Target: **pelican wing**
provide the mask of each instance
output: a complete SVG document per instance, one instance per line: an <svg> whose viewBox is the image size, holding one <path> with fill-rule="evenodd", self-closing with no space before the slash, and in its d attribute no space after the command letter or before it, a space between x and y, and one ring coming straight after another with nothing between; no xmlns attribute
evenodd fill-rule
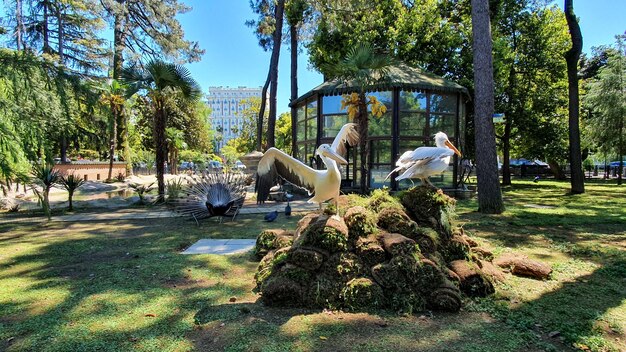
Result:
<svg viewBox="0 0 626 352"><path fill-rule="evenodd" d="M347 123L342 127L337 135L333 141L331 148L332 149L342 156L345 156L346 150L346 142L351 146L355 146L359 140L359 134L357 130L357 125L354 123Z"/></svg>
<svg viewBox="0 0 626 352"><path fill-rule="evenodd" d="M432 160L437 159L443 158L454 154L453 150L448 148L432 147L420 147L411 152L405 152L402 156L398 161L403 163L419 161L419 160L428 159Z"/></svg>
<svg viewBox="0 0 626 352"><path fill-rule="evenodd" d="M292 184L305 189L311 194L314 190L314 183L317 176L316 171L300 161L292 157L278 149L274 148L270 148L265 153L258 165L258 172L259 179L257 201L266 201L269 195L269 189L281 178Z"/></svg>

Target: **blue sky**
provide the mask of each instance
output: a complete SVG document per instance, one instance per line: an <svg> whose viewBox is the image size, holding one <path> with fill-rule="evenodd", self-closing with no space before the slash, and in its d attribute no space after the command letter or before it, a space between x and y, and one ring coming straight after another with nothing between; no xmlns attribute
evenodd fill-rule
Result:
<svg viewBox="0 0 626 352"><path fill-rule="evenodd" d="M269 64L270 52L264 52L259 46L252 29L245 25L245 20L256 19L249 6L248 0L185 0L186 5L193 6L193 10L179 17L188 39L198 41L206 53L201 62L188 65L195 79L199 81L205 93L209 86L245 86L256 87L264 84ZM622 33L626 30L626 21L622 19L626 11L626 0L575 0L574 5L575 12L580 19L580 24L584 39L584 52L590 53L593 46L613 44L615 35ZM278 93L278 113L289 111L288 105L290 93L290 71L288 46L283 45L280 59ZM307 68L307 52L301 52L299 56L299 95L305 93L322 82L322 75ZM563 7L563 1L554 2Z"/></svg>

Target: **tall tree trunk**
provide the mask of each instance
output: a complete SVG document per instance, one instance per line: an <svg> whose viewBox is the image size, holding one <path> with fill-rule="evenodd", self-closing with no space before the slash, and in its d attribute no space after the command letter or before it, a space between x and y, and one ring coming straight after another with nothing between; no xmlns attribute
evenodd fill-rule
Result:
<svg viewBox="0 0 626 352"><path fill-rule="evenodd" d="M47 0L43 0L43 16L42 27L43 47L42 49L43 53L51 54L51 48L49 42L49 20L50 2Z"/></svg>
<svg viewBox="0 0 626 352"><path fill-rule="evenodd" d="M357 128L359 135L359 156L361 165L360 166L360 192L364 194L369 189L368 180L368 172L369 168L368 159L369 152L368 129L368 119L367 106L365 92L361 92L359 95Z"/></svg>
<svg viewBox="0 0 626 352"><path fill-rule="evenodd" d="M270 73L268 70L268 74L264 86L262 87L261 98L261 102L259 110L259 115L257 123L257 151L263 151L262 139L263 127L263 123L266 107L266 103L267 91L269 87L270 81Z"/></svg>
<svg viewBox="0 0 626 352"><path fill-rule="evenodd" d="M582 162L580 141L579 118L579 97L578 74L578 63L582 49L583 41L582 34L573 9L573 0L565 0L565 14L569 29L572 41L572 47L565 53L565 57L567 65L569 100L569 153L571 176L571 193L578 194L584 193L584 175L582 167Z"/></svg>
<svg viewBox="0 0 626 352"><path fill-rule="evenodd" d="M164 176L165 170L165 163L167 156L165 131L166 121L165 108L162 101L159 99L155 99L155 112L154 135L155 141L156 163L156 169L158 188L158 201L160 202L164 200L165 190Z"/></svg>
<svg viewBox="0 0 626 352"><path fill-rule="evenodd" d="M502 185L504 186L511 185L510 155L510 140L511 130L512 124L508 115L505 121L505 126L504 133L502 139L502 150L503 154L502 169Z"/></svg>
<svg viewBox="0 0 626 352"><path fill-rule="evenodd" d="M111 121L110 141L109 160L109 169L108 174L107 181L112 181L112 173L114 158L117 142L117 121L119 112L118 107L111 103L112 116Z"/></svg>
<svg viewBox="0 0 626 352"><path fill-rule="evenodd" d="M121 76L123 65L123 54L125 47L125 26L124 26L126 18L123 12L118 11L115 15L114 22L114 39L113 68L112 73L114 79L119 79Z"/></svg>
<svg viewBox="0 0 626 352"><path fill-rule="evenodd" d="M285 5L285 0L278 0L276 4L275 13L275 30L273 36L273 45L270 66L270 95L267 139L268 147L275 147L275 129L277 114L277 96L278 74L278 67L281 43L282 41L282 33L284 9Z"/></svg>
<svg viewBox="0 0 626 352"><path fill-rule="evenodd" d="M128 117L126 113L121 113L123 123L119 126L121 127L123 155L124 155L124 160L126 163L126 176L133 176L132 160L129 141Z"/></svg>
<svg viewBox="0 0 626 352"><path fill-rule="evenodd" d="M22 1L20 0L16 0L15 8L16 22L16 28L15 32L16 42L16 47L18 51L23 50L24 48L23 40L23 36L25 33L25 29L23 20Z"/></svg>
<svg viewBox="0 0 626 352"><path fill-rule="evenodd" d="M64 40L65 33L64 32L64 4L60 2L57 6L56 13L58 29L58 49L59 63L63 66L65 62L64 45L65 41ZM65 130L62 133L60 153L61 162L66 164L67 158L67 135Z"/></svg>
<svg viewBox="0 0 626 352"><path fill-rule="evenodd" d="M298 28L297 24L292 24L290 27L290 44L291 48L290 55L291 70L290 74L291 82L291 90L290 101L291 103L295 102L298 97L298 81L297 77L298 65L297 61L298 53ZM297 115L297 106L291 106L291 117L292 125L296 127ZM295 153L296 148L292 145L292 154Z"/></svg>
<svg viewBox="0 0 626 352"><path fill-rule="evenodd" d="M507 109L505 113L505 120L504 133L502 139L502 149L503 153L502 170L502 185L511 185L510 154L511 144L510 142L513 119L515 112L515 108L512 102L516 101L514 96L516 91L516 84L517 80L515 66L512 64L509 72L507 92L507 96L508 100ZM516 36L514 32L513 37L513 50L516 51Z"/></svg>
<svg viewBox="0 0 626 352"><path fill-rule="evenodd" d="M490 28L489 7L488 0L471 0L472 9L473 43L473 56L475 91L474 103L475 107L475 137L479 211L485 213L501 213L504 209L499 181L494 127L492 117L494 109L494 93L492 43Z"/></svg>
<svg viewBox="0 0 626 352"><path fill-rule="evenodd" d="M113 73L113 79L120 79L123 67L123 53L125 49L125 43L128 20L126 15L122 12L118 11L115 16L114 23L114 43L113 66L112 75ZM133 174L131 155L129 140L128 115L121 113L119 117L118 123L120 144L123 149L124 160L126 163L126 175L129 176ZM118 3L123 6L126 0L118 0Z"/></svg>

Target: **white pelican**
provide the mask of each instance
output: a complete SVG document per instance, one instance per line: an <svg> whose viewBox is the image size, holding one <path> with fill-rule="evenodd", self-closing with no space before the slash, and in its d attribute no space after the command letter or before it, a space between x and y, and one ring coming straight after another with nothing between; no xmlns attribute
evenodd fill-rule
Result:
<svg viewBox="0 0 626 352"><path fill-rule="evenodd" d="M331 145L323 144L318 147L315 154L319 156L326 166L327 170L316 170L276 148L271 148L267 150L259 162L257 171L259 178L257 201L262 202L269 197L269 188L277 182L279 177L294 185L307 190L310 195L315 194L308 202L318 202L321 210L321 203L328 200L334 200L337 207L341 181L341 174L337 164L348 164L343 155L346 150L346 142L351 146L357 145L359 137L355 123L348 123L343 126Z"/></svg>
<svg viewBox="0 0 626 352"><path fill-rule="evenodd" d="M428 177L444 172L450 163L450 159L453 154L461 155L457 148L449 141L447 135L442 132L438 132L435 136L435 141L436 147L420 147L412 151L407 151L400 157L396 163L396 168L387 176L385 180L391 176L395 172L401 173L396 179L396 181L407 179L419 178L425 184L435 187L428 179Z"/></svg>

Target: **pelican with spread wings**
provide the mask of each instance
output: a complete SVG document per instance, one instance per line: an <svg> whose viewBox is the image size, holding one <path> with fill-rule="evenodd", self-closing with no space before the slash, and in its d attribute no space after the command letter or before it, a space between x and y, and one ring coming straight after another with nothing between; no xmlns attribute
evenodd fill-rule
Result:
<svg viewBox="0 0 626 352"><path fill-rule="evenodd" d="M445 171L449 165L452 155L456 154L462 156L458 150L449 140L447 136L444 132L438 132L435 136L435 141L436 147L420 147L412 151L407 151L400 157L396 163L396 168L387 176L385 180L390 177L393 173L398 173L402 172L396 179L396 181L407 179L419 178L425 184L435 187L428 179L430 176L439 174Z"/></svg>
<svg viewBox="0 0 626 352"><path fill-rule="evenodd" d="M258 172L259 179L257 199L260 202L267 200L269 193L269 188L275 184L281 178L294 185L307 190L310 195L315 194L308 202L318 202L321 210L321 203L330 200L334 200L337 206L341 181L341 175L338 164L348 164L344 157L346 150L346 144L353 146L358 143L359 137L355 123L348 123L343 126L331 145L323 144L318 147L315 154L320 157L326 166L326 170L316 170L276 148L271 148L267 150L258 165Z"/></svg>

